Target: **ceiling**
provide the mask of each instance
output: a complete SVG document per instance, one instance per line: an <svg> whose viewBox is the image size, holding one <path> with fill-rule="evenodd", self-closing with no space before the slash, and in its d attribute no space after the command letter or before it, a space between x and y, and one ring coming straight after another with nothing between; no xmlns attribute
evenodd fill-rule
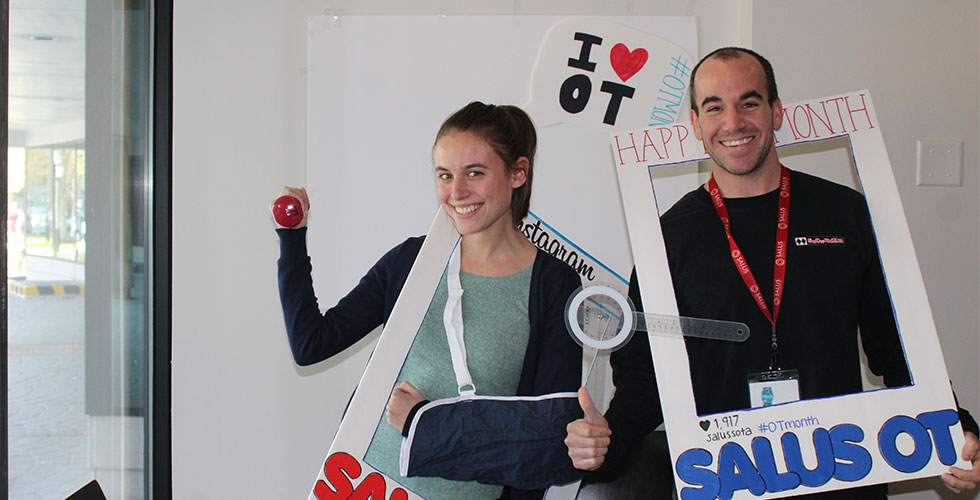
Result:
<svg viewBox="0 0 980 500"><path fill-rule="evenodd" d="M11 145L15 146L31 135L44 135L45 130L68 127L83 131L78 125L83 123L85 110L85 26L86 4L84 0L9 0L9 58L8 119Z"/></svg>

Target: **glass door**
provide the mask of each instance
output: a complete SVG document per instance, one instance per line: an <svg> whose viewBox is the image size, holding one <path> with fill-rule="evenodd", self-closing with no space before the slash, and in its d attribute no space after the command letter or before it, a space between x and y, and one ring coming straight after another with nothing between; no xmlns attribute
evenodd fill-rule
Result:
<svg viewBox="0 0 980 500"><path fill-rule="evenodd" d="M171 3L139 0L0 0L0 10L7 38L1 39L7 65L2 80L7 97L0 129L0 161L5 167L6 212L2 342L4 395L3 401L3 490L9 499L63 499L94 480L110 499L169 498L169 48Z"/></svg>

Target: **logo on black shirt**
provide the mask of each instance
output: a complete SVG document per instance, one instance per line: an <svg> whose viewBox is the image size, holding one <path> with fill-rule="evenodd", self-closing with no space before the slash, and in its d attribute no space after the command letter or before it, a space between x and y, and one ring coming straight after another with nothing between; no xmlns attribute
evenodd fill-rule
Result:
<svg viewBox="0 0 980 500"><path fill-rule="evenodd" d="M813 237L802 236L794 238L796 246L823 246L832 245L836 246L841 245L845 245L845 239L842 237Z"/></svg>

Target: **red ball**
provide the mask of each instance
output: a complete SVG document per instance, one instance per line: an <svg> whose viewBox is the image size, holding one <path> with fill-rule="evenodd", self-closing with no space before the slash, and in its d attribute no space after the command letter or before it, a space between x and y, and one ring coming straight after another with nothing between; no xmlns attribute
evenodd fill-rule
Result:
<svg viewBox="0 0 980 500"><path fill-rule="evenodd" d="M281 196L274 201L273 208L273 214L277 223L285 227L293 227L299 224L303 218L303 211L301 202L296 198L292 196Z"/></svg>

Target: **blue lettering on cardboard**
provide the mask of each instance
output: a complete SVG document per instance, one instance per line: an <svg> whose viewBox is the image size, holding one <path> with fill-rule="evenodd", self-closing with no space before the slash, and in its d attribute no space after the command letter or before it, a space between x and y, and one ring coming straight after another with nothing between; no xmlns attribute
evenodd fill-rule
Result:
<svg viewBox="0 0 980 500"><path fill-rule="evenodd" d="M767 492L776 492L794 489L800 485L801 481L799 475L793 472L779 473L777 470L771 443L767 437L760 436L753 439L751 445L759 473L765 482Z"/></svg>
<svg viewBox="0 0 980 500"><path fill-rule="evenodd" d="M856 443L863 441L865 432L855 424L840 424L832 428L829 433L834 455L837 459L833 474L834 478L843 481L857 481L868 475L872 466L872 458L870 452Z"/></svg>
<svg viewBox="0 0 980 500"><path fill-rule="evenodd" d="M928 432L923 425L913 418L903 415L898 415L887 420L879 432L879 448L883 457L890 466L899 471L908 473L920 471L930 460L932 452L932 442ZM908 455L902 454L898 449L896 443L897 437L904 433L912 437L914 444L914 450Z"/></svg>
<svg viewBox="0 0 980 500"><path fill-rule="evenodd" d="M813 487L820 486L827 483L833 475L834 467L834 453L827 430L822 428L815 428L812 435L817 461L817 466L813 470L807 469L802 459L802 455L798 437L792 432L784 433L781 438L784 457L786 461L787 469L798 474L803 485Z"/></svg>
<svg viewBox="0 0 980 500"><path fill-rule="evenodd" d="M935 443L937 455L941 463L948 466L956 463L957 455L952 439L950 428L960 420L957 412L953 410L948 409L923 413L917 416L915 419L931 432L933 441Z"/></svg>
<svg viewBox="0 0 980 500"><path fill-rule="evenodd" d="M686 487L682 490L680 496L681 500L712 500L716 498L719 491L719 480L717 475L710 470L702 467L710 466L713 460L710 452L701 448L695 448L683 452L678 458L676 465L676 471L679 478L686 483L701 486L697 488Z"/></svg>
<svg viewBox="0 0 980 500"><path fill-rule="evenodd" d="M766 485L752 461L741 446L733 441L722 446L719 452L718 477L721 486L717 497L722 500L730 500L736 490L747 489L755 495L760 495L766 491Z"/></svg>
<svg viewBox="0 0 980 500"><path fill-rule="evenodd" d="M679 456L676 463L676 472L679 479L692 486L681 488L680 500L731 499L736 491L747 490L755 495L792 490L800 486L817 487L825 485L832 479L847 482L859 481L869 475L873 466L873 456L860 444L865 438L865 431L855 424L843 423L835 426L829 431L821 427L814 428L812 434L816 466L809 470L804 463L798 435L790 431L781 435L782 453L786 472L780 473L770 439L762 435L751 440L752 458L738 442L727 442L719 450L716 468L712 471L714 461L711 453L703 448L688 449ZM958 422L958 414L952 409L921 413L915 418L903 415L891 417L882 425L878 433L878 446L882 456L890 467L899 472L910 473L920 471L930 462L934 445L939 460L946 466L956 462L956 453L950 428ZM909 434L914 444L914 448L907 456L898 450L896 442L900 434Z"/></svg>

